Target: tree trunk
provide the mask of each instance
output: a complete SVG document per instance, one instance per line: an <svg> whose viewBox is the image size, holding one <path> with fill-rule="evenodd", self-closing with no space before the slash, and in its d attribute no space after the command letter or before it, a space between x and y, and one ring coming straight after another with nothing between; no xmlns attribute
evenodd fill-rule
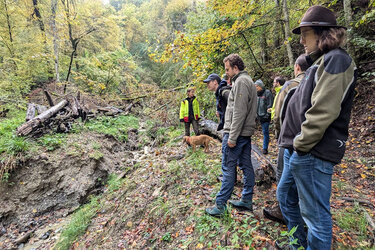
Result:
<svg viewBox="0 0 375 250"><path fill-rule="evenodd" d="M40 13L38 4L38 0L33 0L34 12L32 15L33 16L35 15L37 20L39 24L40 29L45 35L45 28L44 24L42 20L42 17Z"/></svg>
<svg viewBox="0 0 375 250"><path fill-rule="evenodd" d="M55 74L56 82L60 82L59 69L59 54L58 37L56 25L56 20L57 4L57 0L52 0L51 3L51 9L52 13L51 18L51 22L53 37L53 42L54 58L54 62Z"/></svg>
<svg viewBox="0 0 375 250"><path fill-rule="evenodd" d="M54 106L54 104L51 96L48 91L44 89L43 91L46 97L50 107Z"/></svg>
<svg viewBox="0 0 375 250"><path fill-rule="evenodd" d="M29 103L28 106L26 114L26 122L34 118L36 113L36 108L34 104L33 103Z"/></svg>
<svg viewBox="0 0 375 250"><path fill-rule="evenodd" d="M31 0L33 1L34 11L32 15L32 17L35 17L38 23L43 36L43 41L45 54L50 54L49 47L47 43L47 39L45 30L45 26L39 9L39 5L38 0ZM53 73L51 65L51 61L49 57L48 57L46 61L48 72L49 78Z"/></svg>
<svg viewBox="0 0 375 250"><path fill-rule="evenodd" d="M29 134L36 128L44 122L50 118L58 112L68 104L68 100L63 100L56 105L52 107L46 111L30 120L19 127L17 129L17 135L20 136L25 136Z"/></svg>
<svg viewBox="0 0 375 250"><path fill-rule="evenodd" d="M283 6L284 21L285 37L285 43L286 45L288 58L289 62L289 66L293 68L294 64L294 60L292 51L289 39L290 37L289 17L287 2L287 0L283 0L282 4Z"/></svg>
<svg viewBox="0 0 375 250"><path fill-rule="evenodd" d="M75 46L73 43L72 47L73 45L73 50L71 54L69 66L67 75L66 80L66 82L69 82L69 79L71 72L73 61L76 51L78 43ZM64 84L64 95L66 92L66 88L67 84Z"/></svg>
<svg viewBox="0 0 375 250"><path fill-rule="evenodd" d="M42 105L35 104L38 114L39 115L46 111L47 109L47 107Z"/></svg>
<svg viewBox="0 0 375 250"><path fill-rule="evenodd" d="M280 46L280 30L282 30L283 29L282 24L280 21L281 14L281 10L279 0L275 0L275 15L274 15L276 19L274 23L273 32L273 44L275 49L279 48ZM279 26L280 24L280 28L279 30Z"/></svg>
<svg viewBox="0 0 375 250"><path fill-rule="evenodd" d="M13 43L12 29L10 21L10 15L9 17L8 7L7 0L3 0L4 4L4 6L6 18L8 29L9 38L11 43Z"/></svg>
<svg viewBox="0 0 375 250"><path fill-rule="evenodd" d="M355 47L354 47L352 42L353 36L351 27L352 19L352 15L351 0L344 0L343 2L344 12L346 27L348 28L347 35L347 44L348 52L354 59L355 51Z"/></svg>
<svg viewBox="0 0 375 250"><path fill-rule="evenodd" d="M3 0L4 7L6 20L7 22L8 31L10 44L8 46L7 42L6 45L9 51L11 56L13 57L14 54L13 49L13 41L12 28L11 24L10 17L8 9L8 5L7 0Z"/></svg>
<svg viewBox="0 0 375 250"><path fill-rule="evenodd" d="M266 35L266 27L263 27L263 31L260 39L262 40L260 42L261 46L261 50L262 64L266 64L268 60L268 53L267 48L268 48L267 44Z"/></svg>

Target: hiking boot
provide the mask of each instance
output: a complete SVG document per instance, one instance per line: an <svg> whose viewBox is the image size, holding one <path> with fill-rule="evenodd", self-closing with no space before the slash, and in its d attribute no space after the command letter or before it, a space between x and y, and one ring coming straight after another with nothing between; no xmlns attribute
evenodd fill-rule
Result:
<svg viewBox="0 0 375 250"><path fill-rule="evenodd" d="M273 208L264 208L263 211L264 216L269 219L280 223L286 225L286 223L280 209L279 205L278 205Z"/></svg>
<svg viewBox="0 0 375 250"><path fill-rule="evenodd" d="M238 201L236 200L230 200L229 203L233 205L235 208L243 210L253 211L252 201L250 200L242 200L242 199Z"/></svg>
<svg viewBox="0 0 375 250"><path fill-rule="evenodd" d="M264 155L268 154L268 150L267 149L263 149L262 152Z"/></svg>
<svg viewBox="0 0 375 250"><path fill-rule="evenodd" d="M224 215L225 214L227 210L226 205L215 205L215 206L208 208L205 209L206 213L212 216L216 217L220 217Z"/></svg>

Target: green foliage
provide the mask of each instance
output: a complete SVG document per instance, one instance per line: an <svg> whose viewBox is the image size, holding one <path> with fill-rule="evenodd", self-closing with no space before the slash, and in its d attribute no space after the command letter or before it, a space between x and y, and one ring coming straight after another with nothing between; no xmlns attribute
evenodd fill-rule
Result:
<svg viewBox="0 0 375 250"><path fill-rule="evenodd" d="M335 216L338 226L344 230L350 233L355 234L359 236L359 240L364 240L368 234L367 229L368 223L365 217L363 210L361 210L361 208L357 202L354 207L346 207L345 209L337 211L335 214Z"/></svg>
<svg viewBox="0 0 375 250"><path fill-rule="evenodd" d="M100 208L100 204L97 197L91 199L90 203L86 204L73 214L71 219L69 223L62 233L59 241L55 247L55 249L62 250L68 250L72 244L79 236L84 234L92 219Z"/></svg>
<svg viewBox="0 0 375 250"><path fill-rule="evenodd" d="M173 240L170 232L166 232L162 237L162 240L167 242L171 242Z"/></svg>
<svg viewBox="0 0 375 250"><path fill-rule="evenodd" d="M228 207L228 212L220 219L218 219L209 215L205 214L201 216L193 219L197 222L196 225L196 232L200 235L199 242L204 243L208 242L207 246L212 245L212 241L216 239L222 235L228 235L228 240L230 240L232 248L239 248L250 247L253 242L253 232L257 231L259 227L257 225L258 221L253 214L243 220L235 220L231 215L231 207Z"/></svg>
<svg viewBox="0 0 375 250"><path fill-rule="evenodd" d="M123 93L127 83L134 84L136 81L130 72L135 70L136 66L130 53L124 49L121 49L113 52L105 52L101 54L93 55L87 55L79 59L78 62L83 65L80 70L75 72L75 81L87 91L94 93L101 94L113 92Z"/></svg>
<svg viewBox="0 0 375 250"><path fill-rule="evenodd" d="M14 155L18 153L27 151L29 147L29 142L23 137L19 137L15 135L15 129L19 126L24 122L25 112L17 110L11 110L8 118L0 121L0 154L4 152L8 154Z"/></svg>
<svg viewBox="0 0 375 250"><path fill-rule="evenodd" d="M133 128L138 129L139 125L138 118L131 116L122 116L112 117L106 116L102 116L97 118L86 123L84 127L88 130L103 134L110 135L121 141L127 141L127 133L129 129Z"/></svg>
<svg viewBox="0 0 375 250"><path fill-rule="evenodd" d="M108 178L107 182L108 190L111 192L119 190L123 182L123 179L119 178L117 175L112 173L112 174L109 175Z"/></svg>
<svg viewBox="0 0 375 250"><path fill-rule="evenodd" d="M10 173L6 172L5 172L1 178L1 182L6 183L8 183L10 177Z"/></svg>
<svg viewBox="0 0 375 250"><path fill-rule="evenodd" d="M47 134L42 137L38 139L38 141L41 145L45 147L47 151L52 151L60 147L66 140L66 134Z"/></svg>
<svg viewBox="0 0 375 250"><path fill-rule="evenodd" d="M203 174L207 174L209 170L209 169L206 165L206 161L207 157L206 153L198 147L197 147L195 152L194 153L190 147L189 150L191 153L187 159L187 164Z"/></svg>
<svg viewBox="0 0 375 250"><path fill-rule="evenodd" d="M290 246L297 245L298 243L297 244L298 239L296 238L294 238L294 233L296 232L297 228L298 227L294 227L289 231L282 231L281 234L282 237L280 241L280 245L285 247L289 245ZM298 248L300 250L305 249L302 246Z"/></svg>

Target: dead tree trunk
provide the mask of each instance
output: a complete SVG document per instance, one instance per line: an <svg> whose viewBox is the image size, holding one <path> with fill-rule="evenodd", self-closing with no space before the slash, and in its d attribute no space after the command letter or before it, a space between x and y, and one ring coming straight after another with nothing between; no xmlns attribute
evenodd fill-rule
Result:
<svg viewBox="0 0 375 250"><path fill-rule="evenodd" d="M29 134L36 128L44 122L50 118L58 112L68 104L68 100L63 100L56 105L52 107L46 111L30 120L19 127L17 129L17 135L20 136L25 136Z"/></svg>
<svg viewBox="0 0 375 250"><path fill-rule="evenodd" d="M289 39L290 37L289 17L287 2L286 0L283 0L282 4L283 8L284 20L285 38L285 42L287 50L287 53L289 61L289 65L292 69L294 65L294 60L292 51Z"/></svg>
<svg viewBox="0 0 375 250"><path fill-rule="evenodd" d="M343 2L344 12L346 27L348 28L347 37L347 42L348 52L354 59L355 51L355 47L354 47L352 42L353 40L353 36L351 27L352 19L352 15L351 0L344 0Z"/></svg>
<svg viewBox="0 0 375 250"><path fill-rule="evenodd" d="M54 104L51 96L48 91L44 89L43 91L46 97L50 107L54 106Z"/></svg>
<svg viewBox="0 0 375 250"><path fill-rule="evenodd" d="M37 105L35 105L39 116L40 113L41 114L47 110L47 107L45 106L36 104Z"/></svg>
<svg viewBox="0 0 375 250"><path fill-rule="evenodd" d="M34 104L33 103L29 103L28 106L26 114L26 122L34 118L36 113L36 108Z"/></svg>
<svg viewBox="0 0 375 250"><path fill-rule="evenodd" d="M56 14L58 3L57 5L57 0L52 0L51 3L51 11L52 13L51 18L51 22L53 37L53 44L54 56L55 74L56 82L60 82L59 67L59 54L58 49L59 51L58 42L58 37L56 25Z"/></svg>

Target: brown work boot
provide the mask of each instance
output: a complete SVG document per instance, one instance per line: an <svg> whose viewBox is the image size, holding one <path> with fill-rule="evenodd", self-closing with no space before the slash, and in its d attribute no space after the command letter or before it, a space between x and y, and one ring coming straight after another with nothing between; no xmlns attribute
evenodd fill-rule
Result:
<svg viewBox="0 0 375 250"><path fill-rule="evenodd" d="M286 225L286 223L280 209L279 205L276 206L272 208L264 208L263 211L264 216L269 219L280 223Z"/></svg>

